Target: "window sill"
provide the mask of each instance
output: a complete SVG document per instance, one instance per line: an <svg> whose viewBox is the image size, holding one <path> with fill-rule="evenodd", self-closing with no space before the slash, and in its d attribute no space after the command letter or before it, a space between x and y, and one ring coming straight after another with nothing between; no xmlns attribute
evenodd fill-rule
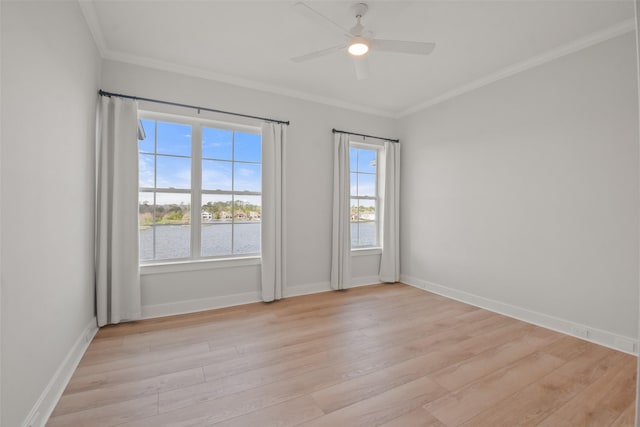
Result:
<svg viewBox="0 0 640 427"><path fill-rule="evenodd" d="M254 257L232 258L216 259L194 260L175 262L148 264L140 265L140 276L147 275L159 274L205 270L209 270L221 268L232 268L259 265L261 265L261 257L255 255Z"/></svg>
<svg viewBox="0 0 640 427"><path fill-rule="evenodd" d="M370 248L352 249L350 254L354 257L364 256L377 255L381 255L382 251L382 248L378 247L373 247L375 248Z"/></svg>

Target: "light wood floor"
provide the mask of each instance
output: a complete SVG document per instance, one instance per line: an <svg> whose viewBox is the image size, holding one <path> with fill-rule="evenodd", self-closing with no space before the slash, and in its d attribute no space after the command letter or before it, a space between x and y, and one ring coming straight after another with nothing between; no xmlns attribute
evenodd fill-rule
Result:
<svg viewBox="0 0 640 427"><path fill-rule="evenodd" d="M47 426L289 426L450 426L548 426L633 426L636 361L634 357L396 283L292 298L269 304L260 303L188 315L171 317L102 328L91 344L53 414Z"/></svg>

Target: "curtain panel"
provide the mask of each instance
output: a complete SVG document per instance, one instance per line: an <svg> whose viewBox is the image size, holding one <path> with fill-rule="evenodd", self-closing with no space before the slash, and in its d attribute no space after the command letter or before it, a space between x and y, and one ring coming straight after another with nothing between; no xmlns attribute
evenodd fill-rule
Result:
<svg viewBox="0 0 640 427"><path fill-rule="evenodd" d="M333 215L331 273L331 289L340 290L350 286L352 277L351 266L351 236L350 213L350 176L349 135L342 133L334 133L334 168L333 191Z"/></svg>
<svg viewBox="0 0 640 427"><path fill-rule="evenodd" d="M379 277L382 282L388 282L392 283L400 280L399 241L399 202L400 190L399 186L400 182L400 144L385 141L384 146L385 150L384 159L384 163L381 167L384 175L384 184L381 189L382 207L382 252L380 262Z"/></svg>
<svg viewBox="0 0 640 427"><path fill-rule="evenodd" d="M263 301L267 302L282 299L285 282L285 221L284 174L286 131L287 127L283 124L271 123L265 123L262 127L262 209L261 242L262 263L261 270L261 289Z"/></svg>
<svg viewBox="0 0 640 427"><path fill-rule="evenodd" d="M101 97L98 109L96 198L96 242L95 259L96 303L98 326L102 326L141 318L141 296L139 270L138 209L138 122L137 103L131 100L114 97Z"/></svg>

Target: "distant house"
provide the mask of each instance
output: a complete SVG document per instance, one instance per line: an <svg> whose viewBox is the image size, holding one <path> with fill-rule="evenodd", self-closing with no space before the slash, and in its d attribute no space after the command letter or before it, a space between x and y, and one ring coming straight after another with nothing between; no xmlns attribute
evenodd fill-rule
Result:
<svg viewBox="0 0 640 427"><path fill-rule="evenodd" d="M360 219L363 220L372 221L376 219L375 212L365 212L360 215Z"/></svg>
<svg viewBox="0 0 640 427"><path fill-rule="evenodd" d="M247 219L247 215L244 212L240 211L235 214L235 219L245 220Z"/></svg>
<svg viewBox="0 0 640 427"><path fill-rule="evenodd" d="M210 212L202 210L202 219L208 221L209 221L213 219L213 215Z"/></svg>
<svg viewBox="0 0 640 427"><path fill-rule="evenodd" d="M252 220L258 220L261 218L261 214L258 212L254 211L250 211L249 214L249 218Z"/></svg>
<svg viewBox="0 0 640 427"><path fill-rule="evenodd" d="M220 215L220 219L224 220L229 219L233 218L232 217L230 213L226 211L222 211L218 214Z"/></svg>

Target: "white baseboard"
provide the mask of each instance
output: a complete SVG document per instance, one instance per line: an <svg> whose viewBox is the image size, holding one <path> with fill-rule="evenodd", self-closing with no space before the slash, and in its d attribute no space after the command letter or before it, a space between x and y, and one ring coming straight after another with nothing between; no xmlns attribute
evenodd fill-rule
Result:
<svg viewBox="0 0 640 427"><path fill-rule="evenodd" d="M23 427L42 427L45 425L63 393L81 359L93 338L98 330L95 316L82 331L67 355L56 371L44 390L26 418L21 425Z"/></svg>
<svg viewBox="0 0 640 427"><path fill-rule="evenodd" d="M326 281L327 282L320 282L312 283L289 287L285 288L284 293L285 297L291 297L312 294L331 291L330 282Z"/></svg>
<svg viewBox="0 0 640 427"><path fill-rule="evenodd" d="M290 287L285 290L285 297L299 296L311 294L331 291L330 282L320 282ZM351 285L346 289L352 288L380 284L380 280L378 276L364 276L353 278Z"/></svg>
<svg viewBox="0 0 640 427"><path fill-rule="evenodd" d="M373 285L382 283L380 280L379 276L375 275L377 276L365 276L353 278L352 281L350 288L354 288L356 287Z"/></svg>
<svg viewBox="0 0 640 427"><path fill-rule="evenodd" d="M529 323L569 335L623 352L634 355L638 355L638 340L581 324L546 314L483 297L406 275L401 275L401 282L417 288L421 289L455 300L491 311Z"/></svg>
<svg viewBox="0 0 640 427"><path fill-rule="evenodd" d="M147 319L174 315L191 313L245 304L253 303L262 301L260 292L246 292L235 294L206 298L181 301L169 303L153 305L146 305L142 307L142 318Z"/></svg>

